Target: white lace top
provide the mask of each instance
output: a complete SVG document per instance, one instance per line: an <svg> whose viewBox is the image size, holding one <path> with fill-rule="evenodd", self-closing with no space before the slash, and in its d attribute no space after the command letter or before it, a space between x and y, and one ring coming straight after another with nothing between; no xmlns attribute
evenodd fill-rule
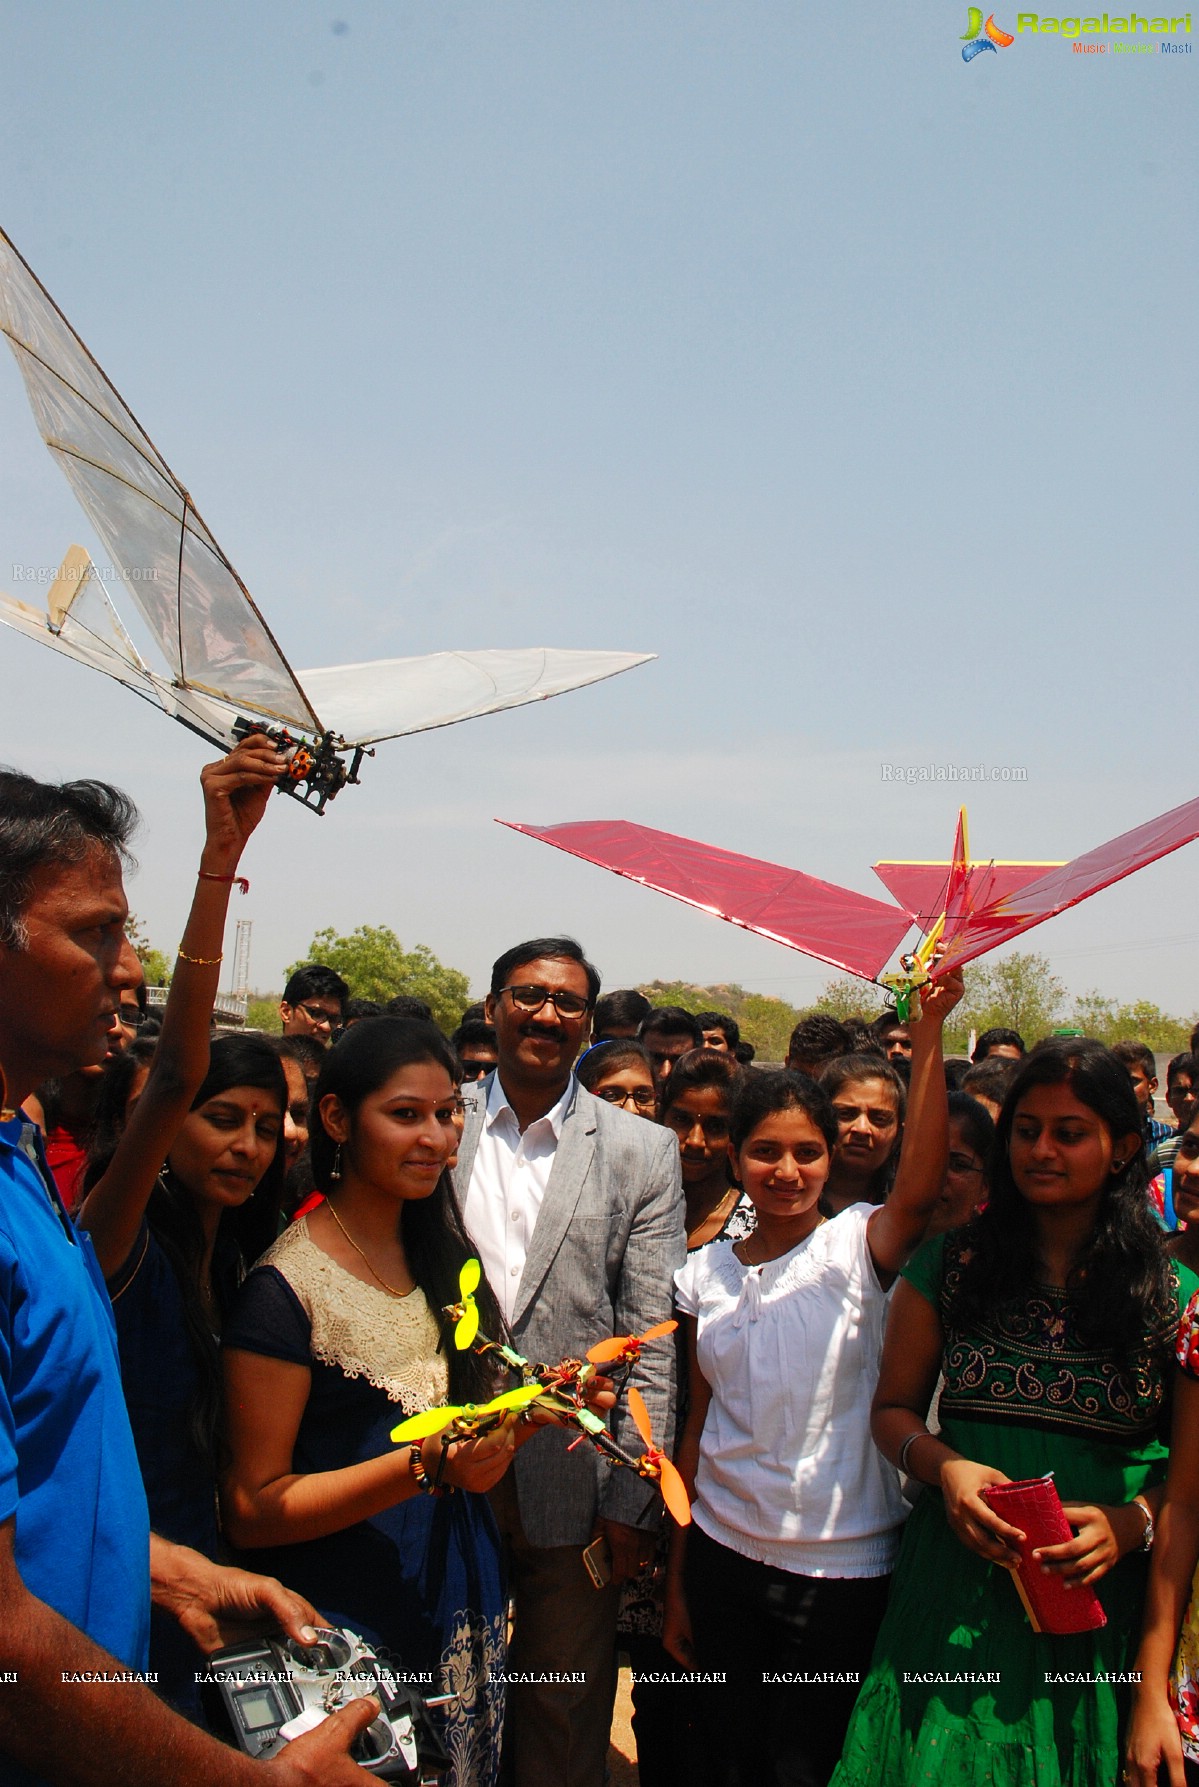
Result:
<svg viewBox="0 0 1199 1787"><path fill-rule="evenodd" d="M348 1378L362 1377L409 1413L444 1404L448 1396L448 1365L439 1350L439 1325L420 1288L400 1299L357 1278L325 1253L310 1238L306 1216L290 1225L257 1264L272 1267L286 1280L311 1323L310 1349L314 1359L340 1369Z"/></svg>

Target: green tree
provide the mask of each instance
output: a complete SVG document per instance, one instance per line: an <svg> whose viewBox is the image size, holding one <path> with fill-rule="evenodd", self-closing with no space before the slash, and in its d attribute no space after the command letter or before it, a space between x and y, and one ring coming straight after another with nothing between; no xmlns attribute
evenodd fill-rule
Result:
<svg viewBox="0 0 1199 1787"><path fill-rule="evenodd" d="M339 935L330 927L316 933L305 958L288 968L288 976L307 962L319 962L332 968L346 980L353 997L371 999L382 1003L402 993L424 998L431 1006L435 1022L447 1032L457 1027L463 1010L470 1001L469 979L464 973L446 966L422 943L406 951L391 927L361 925L348 935Z"/></svg>
<svg viewBox="0 0 1199 1787"><path fill-rule="evenodd" d="M757 1057L764 1061L781 1061L785 1056L789 1036L800 1014L787 1002L770 996L748 993L738 984L721 984L706 987L680 981L655 981L641 986L639 990L655 1005L676 1005L692 1013L713 1010L725 1013L737 1022L743 1039L754 1047Z"/></svg>
<svg viewBox="0 0 1199 1787"><path fill-rule="evenodd" d="M1002 960L986 964L975 961L964 970L966 994L950 1020L952 1028L946 1039L947 1048L962 1049L970 1029L981 1031L998 1026L1016 1029L1029 1045L1046 1035L1060 1022L1066 994L1064 984L1052 973L1048 959L1038 954L1016 952Z"/></svg>
<svg viewBox="0 0 1199 1787"><path fill-rule="evenodd" d="M829 1015L840 1021L853 1017L863 1017L871 1022L883 1009L883 990L855 977L842 976L827 983L814 1005L802 1015L817 1013Z"/></svg>
<svg viewBox="0 0 1199 1787"><path fill-rule="evenodd" d="M126 924L126 933L142 967L147 986L166 986L170 983L172 964L166 954L151 945L143 927L143 923L135 913L130 912Z"/></svg>
<svg viewBox="0 0 1199 1787"><path fill-rule="evenodd" d="M1156 1054L1175 1054L1187 1049L1194 1020L1187 1020L1165 1013L1154 1003L1144 999L1120 1005L1095 990L1076 998L1070 1017L1071 1024L1091 1036L1110 1045L1118 1040L1131 1039L1146 1043Z"/></svg>
<svg viewBox="0 0 1199 1787"><path fill-rule="evenodd" d="M280 994L276 993L253 994L248 997L246 1023L247 1029L263 1032L269 1034L280 1034L282 1027L279 1012Z"/></svg>

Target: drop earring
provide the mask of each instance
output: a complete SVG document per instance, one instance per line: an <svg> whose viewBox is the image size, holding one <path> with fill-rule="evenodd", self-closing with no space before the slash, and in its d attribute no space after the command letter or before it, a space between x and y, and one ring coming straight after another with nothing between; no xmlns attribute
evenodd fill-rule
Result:
<svg viewBox="0 0 1199 1787"><path fill-rule="evenodd" d="M335 1149L330 1175L331 1181L335 1183L340 1182L342 1176L341 1169L342 1145L338 1142Z"/></svg>

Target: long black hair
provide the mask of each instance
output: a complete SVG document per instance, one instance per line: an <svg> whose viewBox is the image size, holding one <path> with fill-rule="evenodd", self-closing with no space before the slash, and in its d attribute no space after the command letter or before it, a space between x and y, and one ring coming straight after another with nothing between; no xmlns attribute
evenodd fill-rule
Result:
<svg viewBox="0 0 1199 1787"><path fill-rule="evenodd" d="M1114 1141L1132 1138L1137 1145L1119 1173L1112 1173L1103 1192L1090 1240L1067 1280L1080 1335L1090 1344L1101 1343L1128 1360L1144 1350L1147 1336L1160 1344L1172 1329L1176 1304L1173 1279L1162 1236L1148 1205L1148 1174L1138 1109L1128 1072L1103 1045L1090 1039L1050 1038L1019 1063L997 1123L988 1205L959 1233L964 1261L949 1307L950 1318L958 1328L982 1323L995 1307L1026 1295L1036 1276L1034 1212L1016 1186L1009 1163L1012 1126L1022 1100L1038 1086L1063 1086L1099 1117Z"/></svg>
<svg viewBox="0 0 1199 1787"><path fill-rule="evenodd" d="M191 1105L192 1112L234 1087L251 1087L276 1097L280 1115L279 1135L272 1161L244 1205L222 1212L212 1259L213 1290L222 1315L226 1313L247 1269L275 1239L284 1181L283 1113L287 1102L286 1082L278 1055L264 1037L232 1035L216 1039L211 1046L209 1070ZM195 1198L173 1170L168 1157L147 1205L147 1221L152 1235L168 1259L181 1290L188 1337L197 1368L198 1386L189 1414L191 1438L198 1452L218 1470L226 1460L222 1429L222 1388L218 1345L201 1295L200 1278L205 1238Z"/></svg>
<svg viewBox="0 0 1199 1787"><path fill-rule="evenodd" d="M443 1068L456 1094L458 1063L447 1041L430 1022L383 1016L361 1020L345 1033L326 1057L313 1093L310 1145L313 1175L318 1188L328 1197L337 1190L333 1175L337 1145L326 1128L319 1108L324 1097L335 1094L348 1116L352 1138L357 1111L365 1099L382 1088L400 1069L426 1062ZM442 1310L460 1300L459 1277L463 1264L477 1253L464 1228L449 1173L443 1171L430 1197L403 1200L398 1214L399 1234L413 1279L423 1293L442 1330L440 1348L448 1359L450 1398L458 1402L485 1400L495 1393L497 1374L485 1355L459 1351L452 1345L452 1325ZM482 1331L493 1340L504 1341L506 1333L496 1298L484 1274L475 1295Z"/></svg>
<svg viewBox="0 0 1199 1787"><path fill-rule="evenodd" d="M730 1142L737 1153L757 1126L769 1117L796 1108L806 1114L825 1140L830 1160L839 1134L838 1124L828 1096L818 1084L807 1076L786 1069L745 1072L733 1083L730 1107Z"/></svg>
<svg viewBox="0 0 1199 1787"><path fill-rule="evenodd" d="M157 1038L137 1036L124 1050L105 1061L88 1137L87 1153L81 1191L84 1196L104 1173L111 1162L127 1120L130 1095L138 1074L150 1066L157 1048Z"/></svg>

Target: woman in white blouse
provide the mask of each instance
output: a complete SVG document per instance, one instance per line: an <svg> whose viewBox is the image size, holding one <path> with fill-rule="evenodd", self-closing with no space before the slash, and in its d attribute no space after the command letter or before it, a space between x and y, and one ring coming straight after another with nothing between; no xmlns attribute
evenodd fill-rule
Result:
<svg viewBox="0 0 1199 1787"><path fill-rule="evenodd" d="M869 1417L880 1357L887 1292L927 1228L944 1180L948 1123L940 1041L944 1019L963 994L960 975L948 973L924 993L922 1019L914 1026L911 1086L902 1158L893 1190L885 1205L856 1204L827 1221L818 1208L839 1131L829 1100L810 1079L787 1072L748 1074L733 1100L730 1152L734 1173L756 1209L756 1229L742 1241L717 1243L693 1254L676 1275L679 1306L687 1315L692 1399L677 1461L693 1499L693 1525L675 1534L668 1577L664 1644L679 1660L725 1679L712 1698L701 1758L705 1787L824 1786L840 1753L846 1724L881 1618L905 1509L896 1472L872 1446Z"/></svg>

